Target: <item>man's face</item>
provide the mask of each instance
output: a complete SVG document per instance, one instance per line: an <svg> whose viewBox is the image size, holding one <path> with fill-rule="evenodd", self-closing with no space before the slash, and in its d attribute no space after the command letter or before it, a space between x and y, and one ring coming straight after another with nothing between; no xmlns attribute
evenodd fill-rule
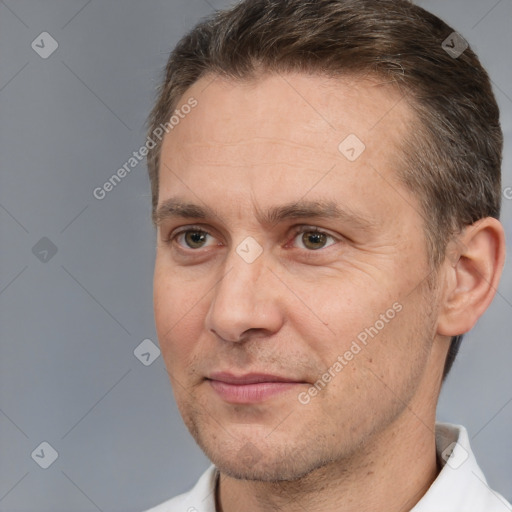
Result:
<svg viewBox="0 0 512 512"><path fill-rule="evenodd" d="M162 151L158 205L161 210L154 281L154 303L157 332L179 409L189 430L210 459L227 475L256 480L296 479L333 461L349 460L363 445L366 449L394 429L427 428L420 423L434 414L437 387L445 354L432 343L436 333L437 297L426 285L429 269L419 201L397 180L398 148L412 117L410 108L391 87L367 80L331 79L295 74L264 76L249 84L205 76L184 94L183 105L192 96L199 103L165 138ZM196 205L197 209L181 208L181 215L170 215L170 200Z"/></svg>

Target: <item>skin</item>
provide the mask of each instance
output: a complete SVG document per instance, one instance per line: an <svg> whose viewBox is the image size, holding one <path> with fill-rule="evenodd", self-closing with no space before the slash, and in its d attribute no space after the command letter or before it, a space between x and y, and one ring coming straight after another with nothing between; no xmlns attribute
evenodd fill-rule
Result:
<svg viewBox="0 0 512 512"><path fill-rule="evenodd" d="M182 104L192 95L199 103L163 140L158 208L171 198L211 209L214 214L192 219L161 214L158 225L154 286L154 309L158 337L181 415L194 438L221 473L216 509L226 512L244 511L411 510L438 474L434 435L435 411L450 336L468 331L492 300L504 259L503 229L496 219L485 219L463 231L448 248L449 256L435 274L429 266L419 200L397 180L396 171L400 142L415 123L413 110L394 88L377 80L353 78L334 79L293 73L262 76L244 83L207 75L185 92ZM239 375L257 371L286 376L299 382L288 390L258 403L234 404L221 399L206 379L213 371L227 371ZM365 220L308 216L264 223L261 218L270 208L297 201L330 201ZM306 405L297 400L348 350L362 331L374 325L396 303L402 308ZM357 160L350 162L337 147L350 134L355 134L367 146ZM263 251L251 264L242 258L236 248L251 236ZM306 231L317 228L327 234L318 238ZM188 237L176 230L190 229Z"/></svg>

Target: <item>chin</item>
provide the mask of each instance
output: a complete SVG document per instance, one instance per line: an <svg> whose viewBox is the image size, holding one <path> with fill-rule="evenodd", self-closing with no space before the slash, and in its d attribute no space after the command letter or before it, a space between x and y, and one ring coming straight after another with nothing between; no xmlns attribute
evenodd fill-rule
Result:
<svg viewBox="0 0 512 512"><path fill-rule="evenodd" d="M332 460L321 460L318 453L311 452L306 446L295 446L277 441L275 445L269 444L265 441L235 441L232 437L229 443L219 442L219 439L211 438L205 442L200 436L195 440L209 459L223 474L235 479L265 482L293 482L301 479L318 469L330 464Z"/></svg>
<svg viewBox="0 0 512 512"><path fill-rule="evenodd" d="M331 463L333 461L319 461L307 463L303 460L291 459L267 460L258 462L252 465L235 460L227 460L224 456L216 461L211 459L217 468L225 475L240 480L256 481L273 483L288 482L297 482L301 480Z"/></svg>
<svg viewBox="0 0 512 512"><path fill-rule="evenodd" d="M204 412L204 408L191 406L190 402L183 402L179 408L186 426L198 445L211 462L224 474L234 479L265 482L291 482L300 480L320 469L333 463L336 459L332 444L326 441L325 436L312 436L311 432L315 430L315 426L308 423L291 425L286 429L277 429L266 424L251 423L250 417L245 423L216 422L212 415ZM336 443L338 448L340 443Z"/></svg>

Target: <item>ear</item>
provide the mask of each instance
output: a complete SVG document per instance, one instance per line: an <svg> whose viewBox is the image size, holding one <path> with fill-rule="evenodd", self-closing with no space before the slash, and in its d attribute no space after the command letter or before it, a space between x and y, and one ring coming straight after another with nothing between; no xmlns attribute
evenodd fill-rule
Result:
<svg viewBox="0 0 512 512"><path fill-rule="evenodd" d="M453 241L449 244L445 261L444 284L443 300L439 312L437 333L446 336L454 336L465 333L471 329L490 304L496 293L505 259L505 239L503 227L497 219L487 217L465 228L463 232Z"/></svg>

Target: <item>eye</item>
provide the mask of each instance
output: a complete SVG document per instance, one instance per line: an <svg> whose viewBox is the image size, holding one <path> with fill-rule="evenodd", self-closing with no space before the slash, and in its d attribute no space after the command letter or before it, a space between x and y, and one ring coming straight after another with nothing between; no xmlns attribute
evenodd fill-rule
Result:
<svg viewBox="0 0 512 512"><path fill-rule="evenodd" d="M334 244L337 240L331 235L327 233L316 228L307 227L303 227L297 230L294 235L294 239L299 239L299 247L304 249L313 250L323 249L324 248ZM326 245L330 238L333 241L327 245Z"/></svg>
<svg viewBox="0 0 512 512"><path fill-rule="evenodd" d="M167 243L176 242L181 248L196 250L215 245L219 245L214 242L214 237L208 232L198 227L189 227L170 235L166 241ZM297 240L298 247L310 251L322 249L334 244L338 241L334 236L317 228L308 226L303 226L294 232L293 241ZM211 240L207 240L209 236Z"/></svg>
<svg viewBox="0 0 512 512"><path fill-rule="evenodd" d="M182 247L190 249L200 249L214 244L213 243L207 244L207 237L212 237L207 231L200 229L194 228L190 228L177 233L176 233L170 237L169 242L175 240Z"/></svg>

